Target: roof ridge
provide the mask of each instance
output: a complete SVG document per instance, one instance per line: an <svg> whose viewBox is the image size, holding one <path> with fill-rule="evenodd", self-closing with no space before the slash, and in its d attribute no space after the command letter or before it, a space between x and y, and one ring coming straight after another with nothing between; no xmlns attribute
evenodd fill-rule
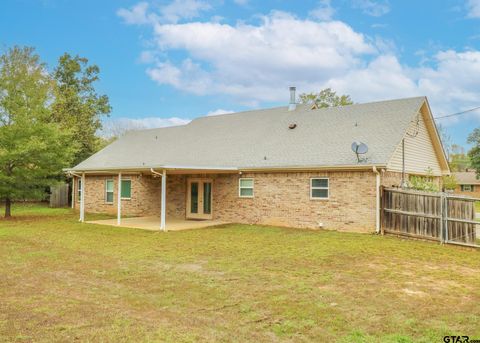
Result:
<svg viewBox="0 0 480 343"><path fill-rule="evenodd" d="M361 103L355 103L347 105L339 106L337 107L348 107L362 105L368 105L382 103L388 102L403 101L417 99L426 99L426 96L415 96L413 97L399 98L382 100L372 101ZM327 109L336 108L334 107L328 107L326 108L319 108L320 110L329 108Z"/></svg>
<svg viewBox="0 0 480 343"><path fill-rule="evenodd" d="M279 106L263 108L246 110L241 111L237 112L226 113L215 115L205 115L194 118L192 121L200 119L211 118L240 114L243 114L251 112L261 112L274 110L283 109L288 109L288 105L282 105L284 106ZM297 104L297 106L299 105L301 106L308 107L308 104ZM291 111L294 112L296 111Z"/></svg>
<svg viewBox="0 0 480 343"><path fill-rule="evenodd" d="M196 121L214 118L219 118L227 116L241 115L253 112L263 112L282 109L288 109L288 106L284 105L285 106L278 106L265 108L245 110L243 111L228 113L221 114L208 116L209 115L202 115L191 119L189 123L176 125L162 127L132 130L128 131L125 135L135 133L144 132L163 129L171 129L190 125L191 124ZM329 110L333 110L339 108L347 108L355 106L376 104L381 103L397 101L401 101L417 99L425 99L427 96L415 96L417 97L412 97L391 99L374 101L370 102L360 103L356 103L348 105L339 106L333 107L328 107L315 109L315 111ZM301 109L305 111L311 110L309 104L296 104L305 108Z"/></svg>

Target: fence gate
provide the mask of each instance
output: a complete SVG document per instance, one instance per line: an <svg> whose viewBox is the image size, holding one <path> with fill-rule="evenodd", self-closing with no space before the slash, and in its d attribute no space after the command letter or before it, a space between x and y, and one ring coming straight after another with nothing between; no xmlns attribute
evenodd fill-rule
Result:
<svg viewBox="0 0 480 343"><path fill-rule="evenodd" d="M69 202L69 185L67 184L59 184L50 187L50 207L64 207L68 206Z"/></svg>
<svg viewBox="0 0 480 343"><path fill-rule="evenodd" d="M447 193L424 192L391 188L384 188L382 192L382 218L381 222L382 232L437 241L442 242L477 247L479 246L475 207L475 203L478 199L452 195Z"/></svg>

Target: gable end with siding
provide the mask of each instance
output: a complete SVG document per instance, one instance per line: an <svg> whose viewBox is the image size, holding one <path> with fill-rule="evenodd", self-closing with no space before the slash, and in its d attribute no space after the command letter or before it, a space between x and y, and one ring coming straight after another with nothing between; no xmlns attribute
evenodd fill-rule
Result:
<svg viewBox="0 0 480 343"><path fill-rule="evenodd" d="M427 102L426 100L422 105L417 114L412 119L411 123L404 136L405 154L405 171L409 174L426 175L430 169L434 176L440 176L450 173L447 160ZM402 141L400 141L387 165L387 171L391 171L402 172Z"/></svg>

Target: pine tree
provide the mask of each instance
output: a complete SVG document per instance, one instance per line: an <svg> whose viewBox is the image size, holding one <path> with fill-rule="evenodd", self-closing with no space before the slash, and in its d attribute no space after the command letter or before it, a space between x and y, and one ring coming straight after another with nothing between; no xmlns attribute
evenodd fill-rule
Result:
<svg viewBox="0 0 480 343"><path fill-rule="evenodd" d="M11 205L14 200L21 199L35 199L42 198L45 193L45 187L49 186L54 178L62 172L62 168L68 166L75 149L71 143L71 134L69 130L62 128L51 120L50 103L52 102L53 82L48 73L45 66L32 48L13 47L0 56L0 199L5 200L5 217L11 217Z"/></svg>

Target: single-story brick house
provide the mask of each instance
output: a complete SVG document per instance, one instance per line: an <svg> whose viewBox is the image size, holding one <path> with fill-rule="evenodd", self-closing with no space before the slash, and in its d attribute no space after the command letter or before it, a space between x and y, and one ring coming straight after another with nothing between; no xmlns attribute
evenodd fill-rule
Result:
<svg viewBox="0 0 480 343"><path fill-rule="evenodd" d="M416 97L331 108L317 108L311 105L296 105L292 100L289 106L196 118L187 125L130 132L68 171L74 178L74 207L80 208L80 220L84 219L84 212L104 212L117 214L119 223L123 214L142 216L159 215L159 228L165 229L167 216L192 220L211 219L229 222L279 225L307 228L331 228L343 230L372 231L380 227L380 186L399 186L403 176L426 175L428 169L437 179L450 171L426 97ZM352 150L352 142L362 142L368 146L368 152L358 155ZM291 89L291 99L295 99L294 89Z"/></svg>
<svg viewBox="0 0 480 343"><path fill-rule="evenodd" d="M467 196L472 197L480 198L480 180L477 176L475 170L467 170L463 172L455 172L451 174L455 177L457 182L457 186L454 192L455 194Z"/></svg>

